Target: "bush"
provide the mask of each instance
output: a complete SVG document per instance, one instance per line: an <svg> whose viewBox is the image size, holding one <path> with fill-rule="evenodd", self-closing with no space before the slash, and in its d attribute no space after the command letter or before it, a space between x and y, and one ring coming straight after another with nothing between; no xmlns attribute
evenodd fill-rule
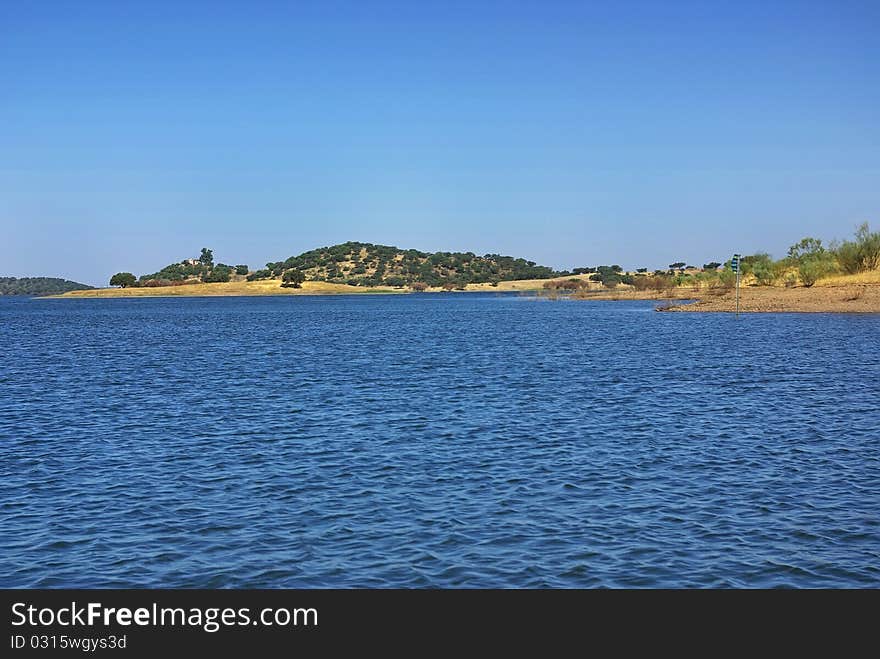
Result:
<svg viewBox="0 0 880 659"><path fill-rule="evenodd" d="M732 270L726 269L719 273L718 280L720 287L724 289L729 290L733 289L736 283L736 274Z"/></svg>
<svg viewBox="0 0 880 659"><path fill-rule="evenodd" d="M665 290L671 290L675 285L672 277L665 275L654 275L651 279L651 285L657 292L661 292Z"/></svg>
<svg viewBox="0 0 880 659"><path fill-rule="evenodd" d="M856 231L854 241L845 241L834 250L835 258L844 272L851 274L876 269L880 266L880 232L870 232L868 223L864 223Z"/></svg>
<svg viewBox="0 0 880 659"><path fill-rule="evenodd" d="M805 258L800 261L798 265L798 274L802 283L806 287L811 287L820 279L826 277L834 272L834 263L828 258Z"/></svg>
<svg viewBox="0 0 880 659"><path fill-rule="evenodd" d="M409 286L413 291L420 292L424 292L429 287L423 282L414 282Z"/></svg>
<svg viewBox="0 0 880 659"><path fill-rule="evenodd" d="M862 260L856 243L849 241L845 241L835 249L835 256L842 270L848 274L855 274L863 270Z"/></svg>
<svg viewBox="0 0 880 659"><path fill-rule="evenodd" d="M650 278L646 276L635 276L633 280L632 284L637 291L644 291L651 287L653 278Z"/></svg>
<svg viewBox="0 0 880 659"><path fill-rule="evenodd" d="M740 268L742 275L754 274L759 270L766 276L769 272L773 262L769 254L765 253L757 253L752 255L743 256L740 261Z"/></svg>
<svg viewBox="0 0 880 659"><path fill-rule="evenodd" d="M832 274L837 268L837 260L834 255L823 247L821 240L807 237L789 248L788 262L797 267L799 277L804 287L811 287L820 279Z"/></svg>
<svg viewBox="0 0 880 659"><path fill-rule="evenodd" d="M774 262L768 259L767 261L758 262L754 264L752 272L755 278L756 284L760 286L772 286L781 277L784 272L786 265L784 261Z"/></svg>

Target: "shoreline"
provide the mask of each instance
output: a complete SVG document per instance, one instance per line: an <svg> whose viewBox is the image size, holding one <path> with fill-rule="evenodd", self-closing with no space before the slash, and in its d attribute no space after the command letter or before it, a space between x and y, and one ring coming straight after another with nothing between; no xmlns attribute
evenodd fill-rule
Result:
<svg viewBox="0 0 880 659"><path fill-rule="evenodd" d="M880 270L858 277L848 276L832 277L808 288L802 286L792 287L744 285L740 289L740 313L880 313ZM531 294L541 299L578 301L599 300L611 301L646 300L658 303L658 310L665 312L709 313L733 313L737 308L733 289L719 294L683 286L662 293L655 291L638 291L624 285L612 290L594 286L574 294L565 294L542 288L548 280L514 280L499 282L498 286L483 284L469 284L465 290L448 291L437 288L427 289L424 293L510 293ZM73 291L57 295L43 296L38 299L116 299L206 297L319 296L326 295L407 295L416 293L409 289L386 287L368 288L322 282L304 282L301 288L283 288L277 280L262 280L253 282L200 283L169 287L143 288L110 288Z"/></svg>
<svg viewBox="0 0 880 659"><path fill-rule="evenodd" d="M740 313L829 313L880 314L880 284L836 284L830 281L823 285L817 284L811 288L800 287L786 288L747 286L740 290ZM736 299L733 291L722 296L700 296L693 303L672 305L662 311L686 313L736 313Z"/></svg>

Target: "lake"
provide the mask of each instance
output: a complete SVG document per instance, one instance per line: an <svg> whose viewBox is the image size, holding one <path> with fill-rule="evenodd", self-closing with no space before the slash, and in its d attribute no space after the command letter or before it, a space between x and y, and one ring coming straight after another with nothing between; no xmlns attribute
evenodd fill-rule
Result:
<svg viewBox="0 0 880 659"><path fill-rule="evenodd" d="M880 317L875 315L783 314L752 315L655 313L652 302L548 301L510 295L426 294L390 296L69 300L0 299L0 587L880 587Z"/></svg>

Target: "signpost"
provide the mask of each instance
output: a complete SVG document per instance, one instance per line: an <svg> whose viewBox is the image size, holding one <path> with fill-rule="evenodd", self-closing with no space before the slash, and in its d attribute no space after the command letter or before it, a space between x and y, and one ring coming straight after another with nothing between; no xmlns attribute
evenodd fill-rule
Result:
<svg viewBox="0 0 880 659"><path fill-rule="evenodd" d="M741 254L734 254L731 260L731 268L736 276L735 294L736 300L736 317L738 317L740 309L739 295L740 281L740 264Z"/></svg>

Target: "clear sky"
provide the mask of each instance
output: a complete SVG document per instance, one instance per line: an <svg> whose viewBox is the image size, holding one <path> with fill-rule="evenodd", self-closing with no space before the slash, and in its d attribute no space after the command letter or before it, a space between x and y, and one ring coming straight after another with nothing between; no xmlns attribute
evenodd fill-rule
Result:
<svg viewBox="0 0 880 659"><path fill-rule="evenodd" d="M211 246L218 261L259 266L325 244L356 240L423 249L506 253L562 268L608 263L655 267L681 260L697 264L763 249L777 256L802 236L844 237L865 219L880 229L880 1L601 2L426 2L107 1L38 2L0 1L0 276L61 276L101 285L116 271L150 272Z"/></svg>

